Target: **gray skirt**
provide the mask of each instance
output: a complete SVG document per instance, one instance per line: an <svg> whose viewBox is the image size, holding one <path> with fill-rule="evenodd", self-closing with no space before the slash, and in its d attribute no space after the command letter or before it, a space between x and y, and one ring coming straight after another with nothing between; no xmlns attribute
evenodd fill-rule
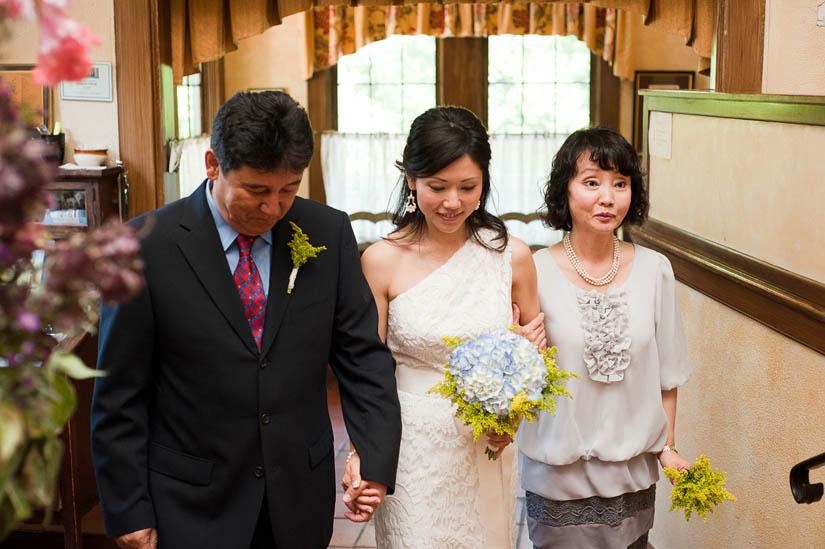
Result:
<svg viewBox="0 0 825 549"><path fill-rule="evenodd" d="M655 505L655 483L645 489L609 498L595 496L582 499L562 501L550 500L529 491L525 492L530 538L536 549L580 549L591 548L608 549L643 548L647 546L647 534L653 524Z"/></svg>

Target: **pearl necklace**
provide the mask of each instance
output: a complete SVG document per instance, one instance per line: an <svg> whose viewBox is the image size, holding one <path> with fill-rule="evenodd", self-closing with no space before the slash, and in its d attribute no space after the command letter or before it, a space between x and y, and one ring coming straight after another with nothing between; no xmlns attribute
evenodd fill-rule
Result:
<svg viewBox="0 0 825 549"><path fill-rule="evenodd" d="M590 275L584 268L575 253L572 246L569 233L563 238L563 245L569 261L579 275L589 284L595 286L603 286L611 283L617 274L620 264L620 247L618 238L613 237L613 261L610 271L604 276L597 279Z"/></svg>

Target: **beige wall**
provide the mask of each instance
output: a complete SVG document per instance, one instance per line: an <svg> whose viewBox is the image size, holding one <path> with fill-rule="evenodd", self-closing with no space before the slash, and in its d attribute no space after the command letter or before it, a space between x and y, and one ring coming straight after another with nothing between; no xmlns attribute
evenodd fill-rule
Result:
<svg viewBox="0 0 825 549"><path fill-rule="evenodd" d="M101 44L90 52L90 59L95 62L112 62L113 102L97 102L61 100L59 86L53 90L54 104L54 120L62 122L66 138L66 162L72 161L73 147L75 143L102 143L108 147L109 164L114 166L114 160L119 157L114 29L113 16L113 0L75 0L71 10L71 15L94 32L100 38ZM11 38L0 50L0 62L18 64L36 64L39 32L36 24L28 21L10 23Z"/></svg>
<svg viewBox="0 0 825 549"><path fill-rule="evenodd" d="M308 90L305 78L306 66L305 41L305 16L301 13L285 18L281 25L272 27L262 34L240 41L238 50L225 55L225 94L227 99L237 92L251 89L284 88L295 100L306 108L308 104ZM308 178L305 172L299 193L300 196L308 197Z"/></svg>
<svg viewBox="0 0 825 549"><path fill-rule="evenodd" d="M690 460L705 452L715 467L728 473L728 488L740 501L721 505L705 525L696 517L686 524L682 514L668 513L670 486L664 479L658 486L655 524L650 541L657 549L782 547L825 548L825 533L820 527L825 514L825 502L799 506L792 498L788 478L792 465L825 451L825 437L821 436L825 405L821 396L825 381L825 357L698 292L680 284L679 294L689 351L695 370L679 394L676 443ZM670 160L650 159L651 216L820 281L825 281L825 259L820 249L825 233L817 232L825 198L820 189L822 148L825 144L825 129L817 127L675 115L673 129L673 147L683 153ZM763 91L782 94L825 94L825 28L816 28L816 1L766 1L766 41ZM825 481L825 469L812 472L811 482Z"/></svg>
<svg viewBox="0 0 825 549"><path fill-rule="evenodd" d="M727 472L728 489L738 498L738 502L724 502L704 523L695 515L686 523L682 513L669 513L670 484L663 478L658 484L655 522L650 541L657 549L721 548L825 548L825 531L821 527L825 514L825 500L808 506L796 504L789 489L788 472L796 463L825 451L825 439L822 426L825 419L825 401L821 397L825 382L825 357L685 286L680 284L679 295L689 353L694 369L691 379L679 390L676 441L680 452L692 461L703 452L710 460L711 466ZM811 473L811 482L825 481L825 468Z"/></svg>
<svg viewBox="0 0 825 549"><path fill-rule="evenodd" d="M825 27L817 26L817 8L823 0L766 0L765 42L763 68L763 93L778 94L825 95Z"/></svg>
<svg viewBox="0 0 825 549"><path fill-rule="evenodd" d="M690 47L684 45L684 38L649 28L642 23L642 15L630 15L634 43L633 64L636 70L679 70L696 71L699 64L699 55ZM620 95L620 131L627 139L631 141L632 132L634 100L634 82L629 80L622 80ZM710 86L708 76L697 75L695 83L696 89L706 89Z"/></svg>
<svg viewBox="0 0 825 549"><path fill-rule="evenodd" d="M672 137L673 154L670 160L651 155L649 169L651 216L688 231L815 280L825 283L825 254L821 250L825 239L825 224L819 221L825 214L825 185L821 184L823 172L821 160L825 146L825 127L796 124L762 122L676 114L673 118Z"/></svg>

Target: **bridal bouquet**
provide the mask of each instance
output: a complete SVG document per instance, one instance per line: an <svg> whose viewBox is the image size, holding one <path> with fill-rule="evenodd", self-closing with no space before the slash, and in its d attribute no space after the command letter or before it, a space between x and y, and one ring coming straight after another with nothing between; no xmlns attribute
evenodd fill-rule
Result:
<svg viewBox="0 0 825 549"><path fill-rule="evenodd" d="M669 480L675 481L670 498L672 502L669 510L684 509L685 518L688 522L694 510L707 523L706 513L713 512L715 506L727 500L736 501L735 497L724 488L726 482L725 478L726 474L710 468L708 458L703 454L696 461L692 467L683 472L673 468L664 468L663 471Z"/></svg>
<svg viewBox="0 0 825 549"><path fill-rule="evenodd" d="M450 399L457 407L456 416L472 427L474 439L489 431L513 435L520 419L525 418L531 422L537 418L540 409L555 414L554 396L563 395L573 398L564 386L565 381L577 375L556 367L554 357L556 347L541 352L528 340L508 329L500 329L484 335L472 341L465 342L458 338L443 337L452 350L449 361L445 366L444 380L429 390ZM495 452L488 447L485 451L488 458L495 459Z"/></svg>

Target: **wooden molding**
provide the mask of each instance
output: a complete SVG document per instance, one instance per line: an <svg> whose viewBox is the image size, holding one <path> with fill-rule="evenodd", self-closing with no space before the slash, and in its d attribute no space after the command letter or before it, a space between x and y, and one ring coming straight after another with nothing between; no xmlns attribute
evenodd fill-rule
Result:
<svg viewBox="0 0 825 549"><path fill-rule="evenodd" d="M392 220L392 212L376 212L358 211L349 215L350 221L365 220L375 223L386 220ZM501 214L499 218L503 221L517 220L526 223L543 218L543 214L539 213L526 214L515 212Z"/></svg>
<svg viewBox="0 0 825 549"><path fill-rule="evenodd" d="M629 230L633 241L664 254L671 262L677 279L698 291L825 355L825 285L659 221L651 219L642 227Z"/></svg>
<svg viewBox="0 0 825 549"><path fill-rule="evenodd" d="M128 174L130 186L130 215L134 216L154 209L163 203L163 177L165 156L162 142L160 56L161 52L159 36L159 0L114 1L114 16L120 157Z"/></svg>

